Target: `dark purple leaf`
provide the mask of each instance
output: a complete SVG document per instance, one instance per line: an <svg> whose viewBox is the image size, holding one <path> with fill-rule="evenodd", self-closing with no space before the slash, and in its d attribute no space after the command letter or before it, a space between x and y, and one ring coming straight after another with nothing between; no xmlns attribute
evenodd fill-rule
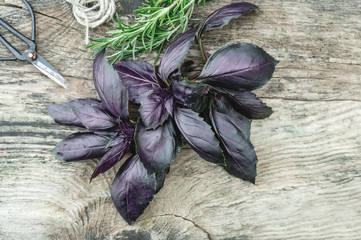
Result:
<svg viewBox="0 0 361 240"><path fill-rule="evenodd" d="M133 136L135 129L135 125L129 121L119 121L119 127L124 134L129 137L133 137Z"/></svg>
<svg viewBox="0 0 361 240"><path fill-rule="evenodd" d="M146 62L128 61L125 60L113 65L114 69L118 72L121 80L128 89L130 101L136 103L140 103L143 98L152 90L160 87L155 77L154 67Z"/></svg>
<svg viewBox="0 0 361 240"><path fill-rule="evenodd" d="M169 167L167 168L162 171L155 173L156 177L156 183L157 181L156 188L156 193L158 193L163 186L164 184L165 178L168 173L170 169Z"/></svg>
<svg viewBox="0 0 361 240"><path fill-rule="evenodd" d="M174 101L173 96L169 96L169 98L165 103L165 107L167 111L169 114L169 115L173 116Z"/></svg>
<svg viewBox="0 0 361 240"><path fill-rule="evenodd" d="M117 72L113 68L107 61L104 57L104 50L98 54L94 60L93 67L93 75L95 87L97 91L99 96L106 107L114 116L117 116L124 120L128 120L128 93L127 89L123 84Z"/></svg>
<svg viewBox="0 0 361 240"><path fill-rule="evenodd" d="M169 76L173 71L177 69L184 59L194 39L196 33L199 27L195 27L181 34L169 45L164 54L160 63L159 68L159 74L162 79L166 82L167 81Z"/></svg>
<svg viewBox="0 0 361 240"><path fill-rule="evenodd" d="M209 58L199 78L204 83L218 89L223 89L224 92L239 90L253 90L262 86L268 82L272 75L278 62L272 57L269 55L262 49L253 44L245 43L240 44L236 44L225 47L218 50Z"/></svg>
<svg viewBox="0 0 361 240"><path fill-rule="evenodd" d="M116 136L113 136L109 141L107 147L111 148L112 147L116 146L122 143L123 143L123 142L126 138L126 137L123 133L119 132L117 132L113 134Z"/></svg>
<svg viewBox="0 0 361 240"><path fill-rule="evenodd" d="M47 108L48 114L53 118L56 123L66 125L72 126L83 127L83 126L76 115L72 110L68 103L63 103L65 104L58 104L48 105Z"/></svg>
<svg viewBox="0 0 361 240"><path fill-rule="evenodd" d="M69 136L58 143L53 152L59 159L67 161L77 160L81 160L94 158L102 156L106 153L108 149L106 147L109 141L107 138L91 133L76 133Z"/></svg>
<svg viewBox="0 0 361 240"><path fill-rule="evenodd" d="M142 100L139 111L144 125L145 125L146 129L154 129L161 125L167 119L170 114L173 115L173 98L168 91L161 89L157 89L159 90L154 91Z"/></svg>
<svg viewBox="0 0 361 240"><path fill-rule="evenodd" d="M180 81L182 82L173 82L171 86L172 94L174 98L177 102L186 106L190 107L201 97L203 90L206 87L197 84L191 83L184 81Z"/></svg>
<svg viewBox="0 0 361 240"><path fill-rule="evenodd" d="M164 172L148 175L146 169L141 162L138 155L132 155L121 167L116 175L110 188L112 199L118 211L125 220L130 224L138 218L144 211L156 193L160 189L164 182L165 174Z"/></svg>
<svg viewBox="0 0 361 240"><path fill-rule="evenodd" d="M272 109L265 104L259 99L258 99L254 93L250 92L239 92L228 96L234 108L243 115L251 119L263 119L268 117L273 113Z"/></svg>
<svg viewBox="0 0 361 240"><path fill-rule="evenodd" d="M119 142L116 146L112 147L101 159L97 164L97 166L90 179L91 180L95 178L101 173L103 173L107 171L111 168L119 161L124 157L126 153L128 153L130 146L130 142L128 138L124 137L123 136L123 141ZM119 136L118 139L119 141Z"/></svg>
<svg viewBox="0 0 361 240"><path fill-rule="evenodd" d="M207 94L208 95L203 95L193 104L191 108L192 108L192 110L196 112L201 113L208 107L209 103L210 96Z"/></svg>
<svg viewBox="0 0 361 240"><path fill-rule="evenodd" d="M157 65L153 68L155 68L155 73L157 74L155 74L157 82L160 88L168 88L168 84L164 81L163 81L159 75L159 65Z"/></svg>
<svg viewBox="0 0 361 240"><path fill-rule="evenodd" d="M178 81L182 81L183 79L183 77L180 71L178 70L180 69L177 69L169 75L168 80L169 84L171 84L173 82Z"/></svg>
<svg viewBox="0 0 361 240"><path fill-rule="evenodd" d="M234 110L230 105L225 102L224 98L220 101L214 100L210 113L210 119L214 129L218 137L221 141L226 159L226 164L225 168L230 174L253 183L255 183L257 158L253 147L249 140L250 124L249 120Z"/></svg>
<svg viewBox="0 0 361 240"><path fill-rule="evenodd" d="M192 71L198 67L198 63L197 65L194 61L189 60L191 61L187 61L182 64L180 68L180 72L182 76L184 76L188 73Z"/></svg>
<svg viewBox="0 0 361 240"><path fill-rule="evenodd" d="M170 84L175 81L179 82L182 81L184 76L189 72L194 70L198 65L192 61L186 61L181 65L180 69L177 69L170 74L168 78Z"/></svg>
<svg viewBox="0 0 361 240"><path fill-rule="evenodd" d="M204 159L211 162L224 164L224 157L221 149L219 145L219 142L216 138L214 133L209 125L195 112L190 109L176 107L174 113L174 118L178 128L187 142L192 148L196 152Z"/></svg>
<svg viewBox="0 0 361 240"><path fill-rule="evenodd" d="M169 119L156 129L146 130L143 124L139 120L137 127L137 132L135 138L137 149L140 159L144 165L147 169L149 173L157 172L163 170L169 166L176 157L180 149L181 141L179 133L176 130L173 121Z"/></svg>
<svg viewBox="0 0 361 240"><path fill-rule="evenodd" d="M250 120L241 114L239 113L234 109L232 107L226 99L225 95L221 95L219 100L213 101L212 108L212 109L217 110L217 111L221 117L222 113L224 116L225 114L224 119L228 119L228 121L233 122L242 133L247 140L251 139L250 138L251 120Z"/></svg>
<svg viewBox="0 0 361 240"><path fill-rule="evenodd" d="M240 2L236 3L233 3L225 6L217 10L207 17L202 26L199 35L201 35L205 31L209 31L209 30L221 28L229 23L231 20L239 17L258 8L256 5L246 2Z"/></svg>
<svg viewBox="0 0 361 240"><path fill-rule="evenodd" d="M114 119L105 107L103 103L99 101L91 99L80 99L69 102L69 106L70 106L77 117L82 124L84 126L90 130L95 132L99 131L103 131L112 128L116 126Z"/></svg>

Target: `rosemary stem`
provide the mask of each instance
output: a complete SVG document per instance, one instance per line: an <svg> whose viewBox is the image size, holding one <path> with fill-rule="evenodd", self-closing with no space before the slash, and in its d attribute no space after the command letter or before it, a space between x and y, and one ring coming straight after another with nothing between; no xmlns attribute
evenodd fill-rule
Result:
<svg viewBox="0 0 361 240"><path fill-rule="evenodd" d="M204 4L206 0L149 0L136 10L134 12L138 15L133 23L128 25L129 24L122 23L118 15L114 21L116 25L115 29L107 32L110 36L96 39L90 39L95 42L95 43L86 47L98 52L108 46L116 51L112 55L107 57L113 63L120 59L125 59L130 57L134 57L147 51L155 50L162 47L163 43L170 40L186 30L190 19L197 4L203 3ZM205 53L205 59L207 56Z"/></svg>

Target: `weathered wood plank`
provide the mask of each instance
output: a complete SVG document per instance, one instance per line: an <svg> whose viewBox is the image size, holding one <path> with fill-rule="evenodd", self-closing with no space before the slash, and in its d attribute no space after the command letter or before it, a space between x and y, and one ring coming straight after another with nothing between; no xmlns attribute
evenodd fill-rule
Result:
<svg viewBox="0 0 361 240"><path fill-rule="evenodd" d="M222 168L201 160L191 149L185 149L173 164L164 186L144 213L134 225L128 226L117 213L110 198L109 187L117 168L99 177L89 185L89 178L96 164L96 160L68 163L60 161L51 155L51 150L60 139L77 130L54 124L46 113L45 104L84 97L97 97L92 82L91 53L84 49L84 30L72 17L70 6L61 0L30 1L36 11L38 51L65 76L72 86L70 91L63 90L26 62L0 62L0 239L243 239L359 239L361 232L360 174L361 138L361 97L359 85L361 73L361 28L360 1L305 1L301 0L253 1L262 11L232 22L226 29L207 33L204 40L211 53L223 44L243 41L256 43L280 61L274 77L266 87L256 92L276 111L269 119L253 121L251 137L259 157L258 174L255 186L228 175ZM29 17L24 10L4 5L10 2L2 0L0 4L0 15L24 33L30 33ZM197 10L194 20L201 19L219 7L227 4L232 0L220 0ZM111 23L92 31L93 35L102 36ZM189 54L199 57L195 46ZM0 57L7 52L0 47Z"/></svg>
<svg viewBox="0 0 361 240"><path fill-rule="evenodd" d="M281 239L357 239L361 230L359 209L361 204L358 200L360 196L360 168L359 161L361 140L360 129L360 102L336 102L331 105L326 102L312 102L276 100L269 100L270 105L284 106L282 111L276 111L272 117L265 121L253 121L252 140L256 148L260 161L256 186L238 180L230 176L219 167L203 161L190 150L184 150L179 158L175 162L163 188L141 218L130 228L117 214L111 202L107 188L115 171L100 177L89 186L88 179L95 166L95 161L72 163L64 163L56 160L46 152L59 138L53 138L13 136L7 143L4 157L6 161L2 167L2 189L0 196L2 203L0 209L9 211L6 229L13 235L19 223L24 227L17 234L22 234L24 229L34 229L34 233L39 234L39 225L43 231L41 237L48 237L52 233L58 240L66 231L70 240L87 236L91 239L112 235L121 235L133 230L153 236L162 232L161 238L172 236L176 239L207 239L207 233L214 239L226 239L226 237L258 239L270 238ZM340 133L349 136L340 141ZM39 126L45 133L50 130ZM20 143L15 139L23 139ZM55 132L64 132L60 129Z"/></svg>

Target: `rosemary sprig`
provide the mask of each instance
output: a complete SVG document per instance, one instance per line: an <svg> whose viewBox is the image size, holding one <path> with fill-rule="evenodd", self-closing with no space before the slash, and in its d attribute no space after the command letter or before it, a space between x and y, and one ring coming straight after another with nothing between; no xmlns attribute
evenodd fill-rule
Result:
<svg viewBox="0 0 361 240"><path fill-rule="evenodd" d="M123 23L120 19L118 14L116 14L116 19L112 19L116 25L115 29L107 32L111 37L97 38L91 38L90 40L96 42L93 44L86 47L95 51L94 55L109 46L116 52L106 58L110 59L112 64L121 59L125 59L131 57L135 58L136 55L142 55L144 52L159 49L157 56L157 59L165 42L183 32L187 29L188 22L193 12L195 5L203 2L203 6L207 0L149 0L148 2L143 4L144 5L133 12L138 15L133 24L128 25Z"/></svg>

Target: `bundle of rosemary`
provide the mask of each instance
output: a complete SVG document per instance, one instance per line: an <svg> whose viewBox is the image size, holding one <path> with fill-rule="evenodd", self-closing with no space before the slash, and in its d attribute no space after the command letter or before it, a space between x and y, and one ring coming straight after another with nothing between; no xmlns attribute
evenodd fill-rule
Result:
<svg viewBox="0 0 361 240"><path fill-rule="evenodd" d="M186 30L189 20L192 15L195 6L210 0L148 0L144 5L133 12L137 14L137 16L133 24L127 25L121 21L118 14L116 14L116 19L113 20L116 26L114 30L109 31L110 37L98 38L91 38L90 40L96 43L88 46L88 49L95 50L95 54L97 54L108 46L115 50L115 53L107 57L112 64L121 59L126 59L130 57L134 59L136 55L142 55L144 52L158 49L157 59L165 42L170 40Z"/></svg>

